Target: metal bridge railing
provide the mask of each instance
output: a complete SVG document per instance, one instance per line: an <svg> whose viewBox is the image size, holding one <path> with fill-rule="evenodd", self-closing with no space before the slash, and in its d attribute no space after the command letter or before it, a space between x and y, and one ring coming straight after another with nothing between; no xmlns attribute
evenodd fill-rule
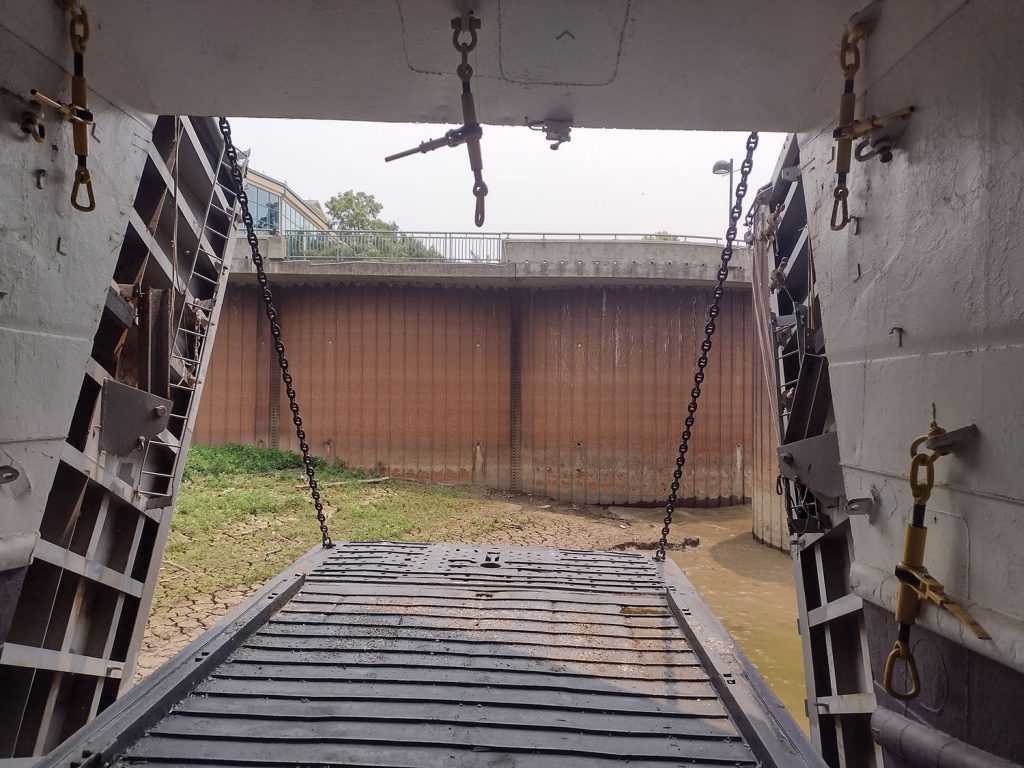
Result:
<svg viewBox="0 0 1024 768"><path fill-rule="evenodd" d="M321 259L333 261L448 261L462 263L504 264L503 237L496 233L474 233L387 231L287 231L280 234L287 240L287 258L292 259Z"/></svg>
<svg viewBox="0 0 1024 768"><path fill-rule="evenodd" d="M723 244L723 238L704 236L680 235L663 232L635 234L636 233L540 233L518 232L516 233L502 233L502 237L506 240L549 241L640 241L673 242L700 244L719 245Z"/></svg>
<svg viewBox="0 0 1024 768"><path fill-rule="evenodd" d="M384 231L305 231L292 230L276 233L286 240L287 259L339 261L446 261L459 263L506 264L504 245L510 241L641 241L687 243L714 245L723 243L721 238L678 235L664 233L646 234L611 233L507 233Z"/></svg>

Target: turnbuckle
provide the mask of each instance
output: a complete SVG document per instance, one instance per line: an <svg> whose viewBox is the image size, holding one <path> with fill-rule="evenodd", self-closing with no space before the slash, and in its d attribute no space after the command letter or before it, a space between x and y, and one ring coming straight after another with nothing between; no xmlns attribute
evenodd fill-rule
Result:
<svg viewBox="0 0 1024 768"><path fill-rule="evenodd" d="M67 122L72 124L74 148L79 161L75 171L71 197L71 205L78 210L88 212L95 210L96 203L91 176L87 163L89 149L88 128L94 124L93 113L86 107L83 99L82 103L63 103L49 97L33 88L30 95L41 103L52 108ZM73 77L72 92L81 95L86 91L85 77ZM78 202L83 187L86 193L86 203Z"/></svg>
<svg viewBox="0 0 1024 768"><path fill-rule="evenodd" d="M853 158L863 162L878 156L882 163L890 163L895 145L914 109L912 106L880 117L873 116L859 120L855 119L856 106L855 77L861 65L860 43L867 37L870 30L869 22L865 20L845 29L841 40L839 62L844 78L844 86L840 101L838 122L832 136L837 143L835 171L838 179L834 190L830 226L833 231L842 231L852 220L848 207L849 191L847 180ZM862 137L866 137L858 145L854 154L853 142Z"/></svg>
<svg viewBox="0 0 1024 768"><path fill-rule="evenodd" d="M447 131L442 137L423 142L416 147L385 157L385 162L389 162L419 153L426 153L442 147L455 147L468 142L473 138L478 140L482 134L482 127L478 124L472 126L466 125Z"/></svg>
<svg viewBox="0 0 1024 768"><path fill-rule="evenodd" d="M965 609L945 592L944 585L932 576L924 566L924 557L927 533L925 522L926 506L934 485L934 464L937 459L951 453L957 445L975 436L978 430L973 426L948 432L936 424L933 404L933 417L929 431L912 442L910 450L911 460L909 483L913 497L912 519L906 530L902 559L895 569L895 574L900 583L895 614L898 625L898 636L887 658L883 675L883 685L886 692L897 700L911 700L920 693L920 679L910 643L910 633L918 615L921 600L927 600L953 615L980 639L990 639L989 635ZM911 683L908 689L900 691L893 687L893 676L898 662L905 662ZM931 452L919 451L922 445Z"/></svg>
<svg viewBox="0 0 1024 768"><path fill-rule="evenodd" d="M91 175L88 165L89 143L89 127L94 124L94 115L88 107L88 89L84 71L84 55L90 32L89 18L85 8L73 0L60 0L61 9L69 16L69 35L74 58L73 74L71 80L71 102L65 103L49 97L34 88L30 94L42 104L53 108L63 120L72 124L74 150L78 160L71 193L71 204L77 210L87 212L95 210L96 204ZM38 141L42 140L43 133L27 131ZM79 200L84 189L86 196L84 203Z"/></svg>
<svg viewBox="0 0 1024 768"><path fill-rule="evenodd" d="M475 198L474 222L477 227L482 227L485 219L485 198L489 190L482 177L482 155L479 143L483 132L475 111L475 104L470 83L474 71L468 62L468 55L477 47L480 21L469 10L451 20L453 47L461 54L461 62L455 70L463 85L461 99L463 126L447 131L442 137L422 142L419 146L385 157L385 162L389 162L416 154L429 152L445 146L452 147L466 145L474 181L472 191ZM468 42L460 41L463 34L469 34Z"/></svg>

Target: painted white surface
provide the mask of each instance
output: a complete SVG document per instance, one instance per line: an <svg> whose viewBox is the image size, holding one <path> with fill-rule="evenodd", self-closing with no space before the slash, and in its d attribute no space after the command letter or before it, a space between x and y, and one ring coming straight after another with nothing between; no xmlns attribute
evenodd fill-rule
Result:
<svg viewBox="0 0 1024 768"><path fill-rule="evenodd" d="M578 127L795 130L812 126L834 109L839 38L847 19L865 0L789 0L765 4L742 0L564 0L560 2L479 0L473 3L483 24L472 60L479 118L487 124L518 125L526 118L570 117ZM461 122L460 87L454 72L460 58L452 46L450 22L460 5L453 0L217 0L89 0L93 24L91 65L97 89L144 112L323 118L396 122ZM875 58L880 66L899 60L963 0L903 0L885 3L893 38ZM51 3L8 2L3 21L27 40L59 13Z"/></svg>
<svg viewBox="0 0 1024 768"><path fill-rule="evenodd" d="M59 123L53 112L46 112L46 142L40 145L19 131L17 120L24 106L8 94L0 93L3 121L0 125L0 285L0 390L4 396L0 414L0 451L22 465L31 489L15 495L8 486L0 487L0 535L34 530L38 526L81 386L82 379L150 139L152 121L137 114L130 115L91 90L90 97L97 124L89 155L98 210L85 214L71 208L69 197L76 162L69 125ZM68 99L71 56L66 23L51 23L48 4L34 4L47 21L34 31L30 43L0 26L0 87L25 96L32 87L61 100ZM37 188L36 170L46 170L42 189Z"/></svg>
<svg viewBox="0 0 1024 768"><path fill-rule="evenodd" d="M857 89L865 95L857 114L882 114L913 103L916 108L901 150L891 164L856 163L850 178L850 211L860 222L838 234L828 230L834 169L829 165L832 121L802 139L801 149L846 487L850 498L878 492L880 501L870 519L853 519L856 561L890 572L900 558L911 501L907 480L910 441L927 431L934 401L940 425L948 429L976 423L982 435L975 446L936 463L937 487L929 505L926 565L955 595L1013 617L1024 617L1024 550L1019 546L1024 518L1024 234L1024 155L1020 146L1024 131L1024 51L1018 33L1024 23L1024 5L993 0L967 3L898 61L887 54L901 26L890 27L887 7L876 34L868 41ZM904 328L902 349L890 328ZM839 69L828 72L838 91Z"/></svg>
<svg viewBox="0 0 1024 768"><path fill-rule="evenodd" d="M512 124L549 113L572 117L577 125L599 127L815 129L802 140L805 171L847 487L851 497L879 489L882 503L872 519L855 521L857 560L888 570L898 560L910 498L904 481L909 441L926 429L933 400L946 427L977 423L983 439L962 457L940 461L927 564L951 589L993 610L1024 617L1024 556L1017 545L1024 520L1024 410L1019 379L1024 368L1024 266L1021 224L1024 116L1023 6L1010 0L884 1L881 22L865 46L860 114L917 106L902 152L891 165L857 164L851 177L851 211L860 218L859 232L829 233L831 128L841 83L837 60L839 31L860 2L707 3L642 0L589 2L570 0L552 17L537 3L503 4L500 25L497 0L483 0L476 93L484 122ZM299 116L378 120L454 122L460 119L457 84L447 22L455 4L441 0L406 2L227 0L218 3L94 0L88 68L98 94L145 112ZM5 253L0 263L0 330L5 406L0 424L0 446L27 464L35 486L47 487L67 423L142 160L148 125L94 98L101 125L92 160L102 210L78 215L67 207L70 132L54 130L57 155L20 137L9 118L2 129L0 211ZM66 27L54 3L6 2L0 15L0 70L5 88L23 92L34 86L66 96L66 80L55 63L68 64ZM563 17L584 19L575 43L556 40ZM616 24L622 24L614 76L607 85L611 43ZM50 170L45 190L32 189L37 167ZM905 328L904 345L898 349L891 326ZM566 55L558 46L579 43L580 55Z"/></svg>

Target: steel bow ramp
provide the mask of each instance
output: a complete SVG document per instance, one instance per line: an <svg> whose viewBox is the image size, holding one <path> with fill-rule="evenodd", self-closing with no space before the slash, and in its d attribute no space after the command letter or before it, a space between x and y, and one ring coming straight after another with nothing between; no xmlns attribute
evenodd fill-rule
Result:
<svg viewBox="0 0 1024 768"><path fill-rule="evenodd" d="M410 543L348 543L308 554L45 759L43 765L87 768L94 765L263 766L324 765L489 768L597 768L627 765L638 768L684 765L775 766L822 765L795 724L677 567L637 553Z"/></svg>

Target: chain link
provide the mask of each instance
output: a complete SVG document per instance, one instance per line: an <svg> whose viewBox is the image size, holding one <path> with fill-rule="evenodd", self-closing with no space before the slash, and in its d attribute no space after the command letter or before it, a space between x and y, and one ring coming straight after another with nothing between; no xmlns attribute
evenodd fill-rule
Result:
<svg viewBox="0 0 1024 768"><path fill-rule="evenodd" d="M73 50L77 53L84 53L90 34L89 18L86 9L76 0L59 0L58 4L63 12L69 16L69 34Z"/></svg>
<svg viewBox="0 0 1024 768"><path fill-rule="evenodd" d="M665 561L669 535L677 500L677 496L689 446L703 383L716 328L717 319L720 313L720 302L725 292L724 285L729 273L729 263L733 254L733 243L736 238L738 222L743 214L743 201L748 188L748 180L753 164L753 154L758 144L758 132L750 132L746 142L746 155L740 166L740 179L735 190L735 199L731 208L725 242L721 255L721 262L717 275L717 283L713 291L713 300L707 310L708 319L704 329L705 337L700 345L701 353L697 360L697 370L694 375L694 385L691 392L677 459L666 507L663 527L654 559L660 562Z"/></svg>
<svg viewBox="0 0 1024 768"><path fill-rule="evenodd" d="M75 3L70 3L67 12L70 16L69 27L69 34L73 50L76 53L84 54L90 33L89 19L86 11L84 7Z"/></svg>
<svg viewBox="0 0 1024 768"><path fill-rule="evenodd" d="M254 222L250 212L237 153L232 141L230 123L223 117L218 121L225 145L225 155L228 161L246 232L246 239L251 249L251 257L254 265L273 339L294 425L302 454L302 458L322 537L323 548L334 547L327 525L315 472L296 398L296 393L290 371L277 312L264 267L264 262L259 250L259 242L254 230Z"/></svg>
<svg viewBox="0 0 1024 768"><path fill-rule="evenodd" d="M839 56L840 66L846 80L852 80L859 69L861 61L861 56L859 44L867 35L867 26L858 23L852 30L845 30L842 37Z"/></svg>

